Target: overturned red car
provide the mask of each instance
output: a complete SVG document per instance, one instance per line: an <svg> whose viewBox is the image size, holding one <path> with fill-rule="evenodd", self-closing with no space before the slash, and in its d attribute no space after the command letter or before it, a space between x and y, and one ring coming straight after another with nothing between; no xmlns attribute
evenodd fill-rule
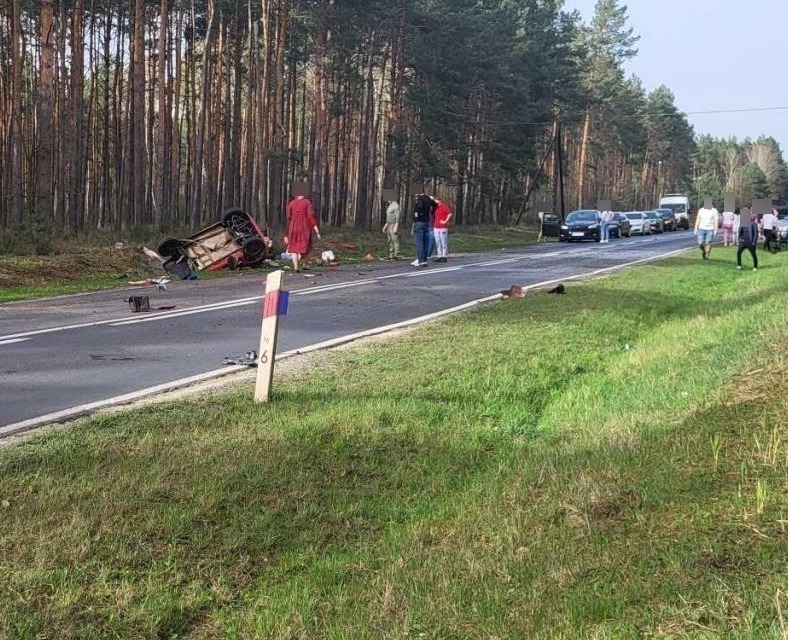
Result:
<svg viewBox="0 0 788 640"><path fill-rule="evenodd" d="M220 221L186 238L166 238L158 245L157 252L164 260L163 266L166 271L185 279L195 271L228 269L232 270L248 267L255 267L274 257L273 242L250 214L238 208L231 208L222 214Z"/></svg>

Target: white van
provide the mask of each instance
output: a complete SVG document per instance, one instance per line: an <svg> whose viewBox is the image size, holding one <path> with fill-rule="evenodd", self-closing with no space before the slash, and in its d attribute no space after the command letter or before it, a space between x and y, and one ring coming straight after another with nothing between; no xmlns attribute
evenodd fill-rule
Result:
<svg viewBox="0 0 788 640"><path fill-rule="evenodd" d="M688 196L678 194L668 194L660 198L659 208L669 209L673 211L677 224L678 228L689 229L690 224L689 220L690 204Z"/></svg>

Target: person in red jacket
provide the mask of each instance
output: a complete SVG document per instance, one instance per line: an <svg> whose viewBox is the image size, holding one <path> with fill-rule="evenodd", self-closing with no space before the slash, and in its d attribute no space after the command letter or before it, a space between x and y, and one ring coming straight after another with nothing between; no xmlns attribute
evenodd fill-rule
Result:
<svg viewBox="0 0 788 640"><path fill-rule="evenodd" d="M294 271L298 273L301 269L299 261L303 258L313 249L312 230L320 240L320 234L315 215L314 207L309 199L302 195L298 195L288 204L287 211L288 228L287 245L288 251L292 256Z"/></svg>
<svg viewBox="0 0 788 640"><path fill-rule="evenodd" d="M436 245L437 255L436 262L447 262L448 250L448 228L449 222L453 215L448 205L443 201L436 198L435 200L437 204L434 215L433 231Z"/></svg>

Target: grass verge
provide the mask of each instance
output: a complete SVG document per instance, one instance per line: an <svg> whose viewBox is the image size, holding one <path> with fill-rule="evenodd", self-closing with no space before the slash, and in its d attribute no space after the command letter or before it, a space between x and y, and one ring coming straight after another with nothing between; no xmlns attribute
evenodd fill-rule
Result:
<svg viewBox="0 0 788 640"><path fill-rule="evenodd" d="M278 382L274 403L255 407L251 388L86 420L66 430L0 449L0 635L5 637L100 638L786 638L788 601L788 425L786 268L776 256L765 256L759 272L735 272L720 250L709 263L678 258L591 283L569 285L567 296L536 294L428 325L405 339L327 355L321 368Z"/></svg>

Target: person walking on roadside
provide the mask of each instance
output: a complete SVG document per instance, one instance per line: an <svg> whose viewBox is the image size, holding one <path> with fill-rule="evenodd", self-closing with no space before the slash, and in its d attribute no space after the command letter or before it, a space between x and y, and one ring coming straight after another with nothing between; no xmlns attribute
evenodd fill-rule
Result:
<svg viewBox="0 0 788 640"><path fill-rule="evenodd" d="M310 200L305 195L297 195L287 206L288 233L287 238L287 250L292 256L294 272L301 272L300 260L304 258L313 248L312 232L314 231L318 239L321 237L317 223L314 208Z"/></svg>
<svg viewBox="0 0 788 640"><path fill-rule="evenodd" d="M733 245L733 234L734 220L735 216L733 211L724 211L722 214L723 245L727 247Z"/></svg>
<svg viewBox="0 0 788 640"><path fill-rule="evenodd" d="M418 193L414 202L412 233L414 237L417 257L411 264L413 266L426 266L428 262L430 240L429 239L430 220L435 208L435 204L432 198L423 193Z"/></svg>
<svg viewBox="0 0 788 640"><path fill-rule="evenodd" d="M694 231L697 237L698 245L702 253L703 259L707 260L710 253L713 240L717 233L719 222L719 212L715 207L707 208L704 206L698 210L695 222Z"/></svg>
<svg viewBox="0 0 788 640"><path fill-rule="evenodd" d="M747 227L740 230L739 244L737 252L737 269L742 270L741 259L742 254L746 249L750 253L753 263L753 270L756 271L758 266L757 250L757 246L759 235L758 223L753 215L750 223Z"/></svg>
<svg viewBox="0 0 788 640"><path fill-rule="evenodd" d="M600 217L600 226L601 232L600 243L609 243L609 232L613 216L613 212L609 211L602 211Z"/></svg>
<svg viewBox="0 0 788 640"><path fill-rule="evenodd" d="M764 244L763 246L764 250L772 251L772 244L775 239L775 230L778 220L775 209L772 209L772 211L763 215L761 221L762 231L764 239Z"/></svg>
<svg viewBox="0 0 788 640"><path fill-rule="evenodd" d="M389 260L399 260L399 225L401 212L399 203L392 200L387 203L386 216L386 221L383 227L382 231L387 234L389 251Z"/></svg>
<svg viewBox="0 0 788 640"><path fill-rule="evenodd" d="M448 228L449 222L453 215L447 204L443 201L435 198L436 206L434 216L433 231L437 254L436 262L447 262L448 252Z"/></svg>

